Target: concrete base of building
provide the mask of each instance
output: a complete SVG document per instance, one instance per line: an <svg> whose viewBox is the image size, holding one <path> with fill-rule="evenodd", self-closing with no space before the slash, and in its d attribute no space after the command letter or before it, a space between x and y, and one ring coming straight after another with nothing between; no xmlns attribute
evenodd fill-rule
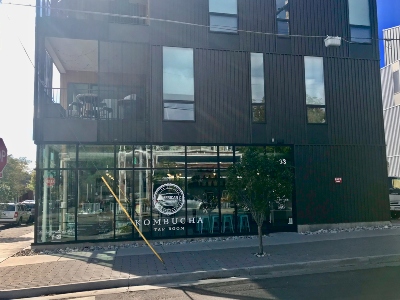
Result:
<svg viewBox="0 0 400 300"><path fill-rule="evenodd" d="M363 227L384 226L390 226L393 224L389 221L380 221L376 222L362 222L342 223L320 224L310 224L298 225L297 228L297 232L301 233L308 232L312 232L320 230L339 229L345 229L359 227Z"/></svg>

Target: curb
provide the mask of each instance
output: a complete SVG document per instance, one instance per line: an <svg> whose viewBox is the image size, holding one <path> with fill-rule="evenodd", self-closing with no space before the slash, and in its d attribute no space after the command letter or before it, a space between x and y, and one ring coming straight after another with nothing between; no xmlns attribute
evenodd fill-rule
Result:
<svg viewBox="0 0 400 300"><path fill-rule="evenodd" d="M96 281L81 282L62 285L45 286L29 288L0 291L0 299L13 299L35 297L43 296L53 294L74 293L87 291L146 285L163 285L184 283L201 280L212 279L219 279L233 277L243 277L264 276L275 277L305 273L313 273L329 271L339 271L346 268L356 269L359 268L370 268L379 267L396 264L400 264L400 254L393 255L373 256L326 260L273 265L252 267L248 267L224 270L216 270L185 273L168 274L116 279Z"/></svg>

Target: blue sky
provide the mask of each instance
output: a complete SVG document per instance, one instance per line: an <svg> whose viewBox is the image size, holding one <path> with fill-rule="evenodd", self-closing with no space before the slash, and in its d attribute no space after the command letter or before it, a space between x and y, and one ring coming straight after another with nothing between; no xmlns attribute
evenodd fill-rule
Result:
<svg viewBox="0 0 400 300"><path fill-rule="evenodd" d="M383 38L382 30L400 25L400 0L376 0L378 8L378 33L380 38ZM380 49L381 67L385 66L384 65L384 51L383 44L384 43L380 42Z"/></svg>

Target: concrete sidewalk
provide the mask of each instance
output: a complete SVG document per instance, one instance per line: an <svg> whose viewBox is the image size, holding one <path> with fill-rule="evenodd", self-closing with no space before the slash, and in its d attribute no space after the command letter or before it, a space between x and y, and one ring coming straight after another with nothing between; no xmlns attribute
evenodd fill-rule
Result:
<svg viewBox="0 0 400 300"><path fill-rule="evenodd" d="M345 268L374 267L386 265L400 264L400 228L352 232L330 233L315 235L304 235L296 233L276 233L264 238L265 251L269 254L264 257L257 257L253 254L257 251L258 240L241 238L234 240L207 242L198 242L175 245L160 245L154 247L166 263L163 265L148 247L128 248L120 248L116 251L73 252L60 255L43 255L19 257L11 257L0 263L0 299L32 297L53 294L140 285L157 285L193 281L212 278L241 277L264 275L294 274L300 272L314 272L332 270L344 270Z"/></svg>

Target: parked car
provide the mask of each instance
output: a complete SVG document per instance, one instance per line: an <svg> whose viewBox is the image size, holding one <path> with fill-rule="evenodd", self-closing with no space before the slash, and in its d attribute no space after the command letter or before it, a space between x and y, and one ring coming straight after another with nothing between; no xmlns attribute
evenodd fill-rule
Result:
<svg viewBox="0 0 400 300"><path fill-rule="evenodd" d="M30 223L34 222L35 218L35 200L26 200L22 202L23 205L24 203L26 207L30 214L29 217L28 222Z"/></svg>
<svg viewBox="0 0 400 300"><path fill-rule="evenodd" d="M26 204L18 203L19 204L11 203L0 203L0 224L14 224L18 226L22 224L23 223L28 223L30 213L27 209L25 205Z"/></svg>

